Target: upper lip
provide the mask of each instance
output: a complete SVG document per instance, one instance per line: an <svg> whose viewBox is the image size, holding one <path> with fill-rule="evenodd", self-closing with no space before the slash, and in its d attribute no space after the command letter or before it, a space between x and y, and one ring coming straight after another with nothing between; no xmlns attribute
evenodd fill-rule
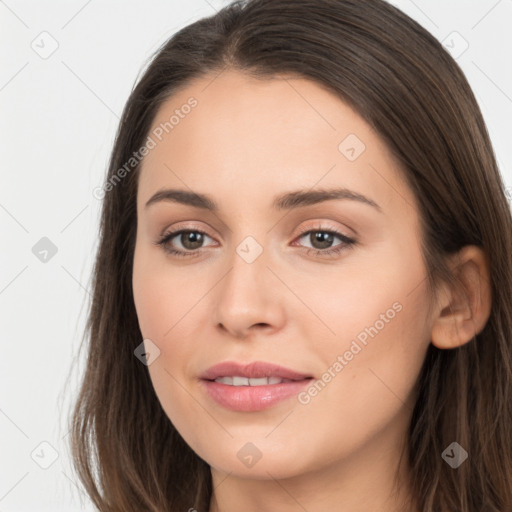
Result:
<svg viewBox="0 0 512 512"><path fill-rule="evenodd" d="M211 367L201 374L201 378L207 380L214 380L219 377L232 376L239 376L249 378L276 377L283 379L296 380L301 380L313 377L309 375L300 373L282 366L262 361L256 361L244 364L232 361L225 361Z"/></svg>

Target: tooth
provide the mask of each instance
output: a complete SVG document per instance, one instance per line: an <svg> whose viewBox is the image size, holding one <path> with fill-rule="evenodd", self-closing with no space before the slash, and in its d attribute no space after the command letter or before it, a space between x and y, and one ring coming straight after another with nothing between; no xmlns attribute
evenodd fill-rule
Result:
<svg viewBox="0 0 512 512"><path fill-rule="evenodd" d="M289 382L294 382L289 379L282 379L278 377L249 378L238 376L225 376L216 378L215 381L226 385L239 386L251 386L272 385Z"/></svg>
<svg viewBox="0 0 512 512"><path fill-rule="evenodd" d="M214 380L217 382L222 383L228 385L233 385L233 378L228 376L224 376L226 377L220 377Z"/></svg>
<svg viewBox="0 0 512 512"><path fill-rule="evenodd" d="M251 386L266 385L268 384L268 379L265 377L261 378L249 378L249 383Z"/></svg>
<svg viewBox="0 0 512 512"><path fill-rule="evenodd" d="M234 376L233 379L233 385L236 386L248 386L249 384L249 379L245 377Z"/></svg>

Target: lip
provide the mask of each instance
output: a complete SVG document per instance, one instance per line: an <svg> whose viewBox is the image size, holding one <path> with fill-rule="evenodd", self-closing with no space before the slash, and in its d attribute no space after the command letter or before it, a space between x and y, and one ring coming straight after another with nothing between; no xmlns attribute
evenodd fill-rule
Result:
<svg viewBox="0 0 512 512"><path fill-rule="evenodd" d="M211 367L202 374L200 378L206 380L213 380L219 377L230 376L240 376L250 378L275 377L292 380L301 380L312 377L311 375L303 374L280 365L261 361L255 361L247 364L243 364L232 361L225 361Z"/></svg>
<svg viewBox="0 0 512 512"><path fill-rule="evenodd" d="M304 387L308 385L313 377L309 375L300 373L285 367L269 363L257 361L245 365L234 362L228 361L213 366L201 375L201 383L205 392L218 404L230 410L242 412L254 412L264 410L286 399L297 395ZM258 386L233 386L217 382L213 379L225 376L238 376L250 378L273 377L290 380L292 382L284 382L277 384Z"/></svg>

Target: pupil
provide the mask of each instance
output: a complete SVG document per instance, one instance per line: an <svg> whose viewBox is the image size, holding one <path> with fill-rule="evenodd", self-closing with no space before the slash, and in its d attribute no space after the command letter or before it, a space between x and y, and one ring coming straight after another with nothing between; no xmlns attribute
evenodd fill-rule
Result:
<svg viewBox="0 0 512 512"><path fill-rule="evenodd" d="M203 234L201 233L188 231L190 232L183 232L181 237L181 241L184 247L188 249L195 249L201 246Z"/></svg>
<svg viewBox="0 0 512 512"><path fill-rule="evenodd" d="M311 239L312 245L313 247L317 248L321 249L322 248L326 248L330 247L330 244L332 244L333 238L334 235L330 233L324 232L315 232L315 234L312 233L313 238ZM319 242L320 243L320 247L315 247L315 243Z"/></svg>

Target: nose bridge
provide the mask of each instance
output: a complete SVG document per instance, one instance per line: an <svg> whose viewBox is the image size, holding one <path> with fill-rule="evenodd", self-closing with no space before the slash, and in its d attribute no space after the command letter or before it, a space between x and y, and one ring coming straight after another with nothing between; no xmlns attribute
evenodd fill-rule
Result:
<svg viewBox="0 0 512 512"><path fill-rule="evenodd" d="M227 293L233 295L235 300L242 299L248 305L256 303L259 298L266 295L265 288L268 284L267 267L269 252L253 236L246 236L238 245L234 247L234 251L229 260L230 270L226 278L225 288Z"/></svg>
<svg viewBox="0 0 512 512"><path fill-rule="evenodd" d="M223 325L226 329L238 335L256 324L265 324L275 327L279 325L282 320L282 304L278 304L276 289L277 283L273 282L274 277L267 267L269 260L270 252L253 236L246 236L234 249L228 261L229 270L221 282L216 297L216 322Z"/></svg>

